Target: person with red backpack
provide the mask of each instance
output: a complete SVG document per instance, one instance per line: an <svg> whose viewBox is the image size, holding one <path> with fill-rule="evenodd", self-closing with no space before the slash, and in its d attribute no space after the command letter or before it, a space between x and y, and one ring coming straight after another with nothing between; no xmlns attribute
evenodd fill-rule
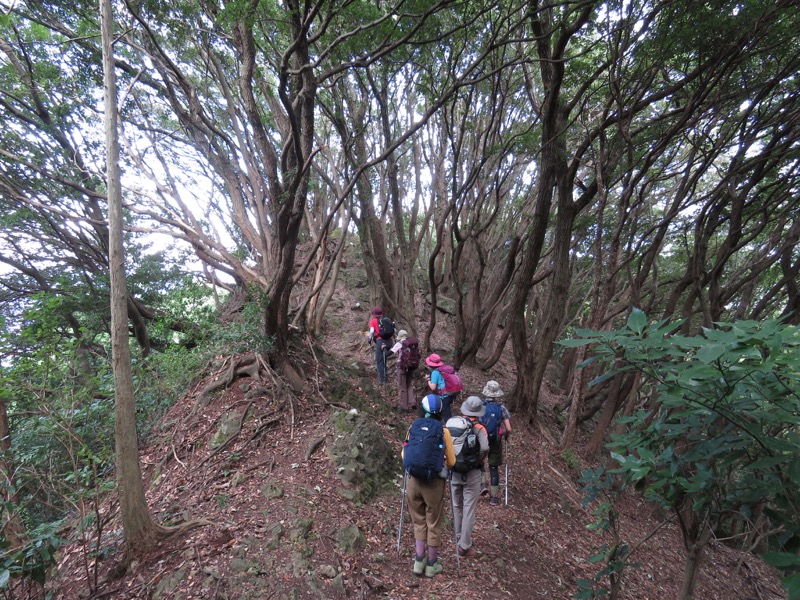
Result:
<svg viewBox="0 0 800 600"><path fill-rule="evenodd" d="M455 465L456 461L452 439L449 432L441 423L441 401L437 394L428 394L419 405L424 415L414 420L407 433L403 446L402 457L405 474L404 484L405 488L404 498L407 502L413 526L415 542L415 558L412 572L417 576L433 577L442 572L442 564L438 560L438 550L440 545L445 486L447 470Z"/></svg>
<svg viewBox="0 0 800 600"><path fill-rule="evenodd" d="M481 418L481 422L486 429L489 441L488 463L489 467L489 486L482 482L481 497L490 494L490 505L499 505L499 467L504 464L503 449L503 442L508 440L511 433L510 414L507 409L499 400L504 394L498 382L490 379L483 388L485 414Z"/></svg>
<svg viewBox="0 0 800 600"><path fill-rule="evenodd" d="M417 338L410 336L404 329L397 332L397 343L390 349L397 357L396 368L399 392L399 407L402 412L407 412L415 408L414 392L412 383L420 361L420 352Z"/></svg>
<svg viewBox="0 0 800 600"><path fill-rule="evenodd" d="M375 359L379 382L381 385L385 385L387 378L386 359L395 334L395 325L391 318L383 315L382 308L376 307L371 310L372 318L369 323L368 340L369 345L375 344Z"/></svg>
<svg viewBox="0 0 800 600"><path fill-rule="evenodd" d="M445 423L452 415L452 403L464 388L459 376L454 367L445 364L439 355L434 353L429 355L425 360L426 365L433 371L426 377L429 389L434 392L438 393L442 400L443 408L442 413Z"/></svg>

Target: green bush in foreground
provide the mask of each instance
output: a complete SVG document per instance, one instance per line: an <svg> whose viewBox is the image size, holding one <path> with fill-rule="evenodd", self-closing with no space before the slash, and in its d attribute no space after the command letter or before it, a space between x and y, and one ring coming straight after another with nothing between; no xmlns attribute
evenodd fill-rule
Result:
<svg viewBox="0 0 800 600"><path fill-rule="evenodd" d="M613 437L608 446L617 465L609 473L621 475L625 481L644 491L646 497L672 512L679 523L687 552L682 598L691 597L701 554L713 533L723 530L753 547L756 520L764 516L783 537L772 536L768 541L778 552L767 557L783 568L797 567L797 561L787 562L781 543L800 532L797 498L800 487L800 329L775 321L722 323L695 336L675 335L678 324L664 322L649 324L643 312L634 309L623 329L608 332L584 330L576 332L579 338L562 342L565 346L592 345L592 357L584 365L599 361L615 367L597 378L596 382L621 374L639 372L643 377L644 406L631 416L619 419L626 431ZM784 581L792 598L800 597L800 578L790 574Z"/></svg>

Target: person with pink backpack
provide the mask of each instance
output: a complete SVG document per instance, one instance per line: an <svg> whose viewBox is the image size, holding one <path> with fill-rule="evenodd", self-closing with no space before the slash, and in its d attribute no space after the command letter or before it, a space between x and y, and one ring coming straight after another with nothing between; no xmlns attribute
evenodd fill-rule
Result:
<svg viewBox="0 0 800 600"><path fill-rule="evenodd" d="M464 388L459 376L452 365L446 365L438 354L432 353L424 360L427 367L431 369L431 373L426 376L429 389L439 395L442 400L442 417L445 422L452 416L452 403Z"/></svg>

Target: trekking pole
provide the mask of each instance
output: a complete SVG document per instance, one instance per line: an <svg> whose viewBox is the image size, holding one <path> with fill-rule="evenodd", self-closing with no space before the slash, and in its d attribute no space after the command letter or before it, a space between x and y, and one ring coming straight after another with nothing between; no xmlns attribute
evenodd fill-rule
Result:
<svg viewBox="0 0 800 600"><path fill-rule="evenodd" d="M400 520L399 524L397 542L397 552L400 553L401 538L403 521L404 513L404 509L406 493L406 485L408 473L404 469L404 475L402 491Z"/></svg>
<svg viewBox="0 0 800 600"><path fill-rule="evenodd" d="M453 488L451 483L452 477L452 471L450 471L447 479L449 491L451 499L451 505L453 525L455 547L455 551L457 562L457 566L460 570L460 561L458 541L458 536L456 532L455 504L453 492Z"/></svg>
<svg viewBox="0 0 800 600"><path fill-rule="evenodd" d="M387 345L384 343L382 350L383 354L384 378L385 384L388 386L389 371L388 366L387 359L388 361Z"/></svg>
<svg viewBox="0 0 800 600"><path fill-rule="evenodd" d="M505 496L504 503L507 507L508 503L508 462L506 462L505 467Z"/></svg>
<svg viewBox="0 0 800 600"><path fill-rule="evenodd" d="M510 442L506 442L505 465L505 477L504 492L505 498L504 502L507 507L508 503L508 463L510 451Z"/></svg>

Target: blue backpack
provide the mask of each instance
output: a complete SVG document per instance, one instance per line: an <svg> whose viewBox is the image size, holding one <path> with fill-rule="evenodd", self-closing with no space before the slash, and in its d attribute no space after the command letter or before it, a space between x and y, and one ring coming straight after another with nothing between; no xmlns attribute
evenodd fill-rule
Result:
<svg viewBox="0 0 800 600"><path fill-rule="evenodd" d="M490 442L494 442L499 439L503 418L503 413L501 405L495 401L490 399L485 404L485 413L480 420L486 429L488 437Z"/></svg>
<svg viewBox="0 0 800 600"><path fill-rule="evenodd" d="M409 429L408 439L404 442L403 465L405 470L412 476L421 480L432 480L438 477L444 466L444 441L443 426L440 420L430 418L416 418Z"/></svg>

